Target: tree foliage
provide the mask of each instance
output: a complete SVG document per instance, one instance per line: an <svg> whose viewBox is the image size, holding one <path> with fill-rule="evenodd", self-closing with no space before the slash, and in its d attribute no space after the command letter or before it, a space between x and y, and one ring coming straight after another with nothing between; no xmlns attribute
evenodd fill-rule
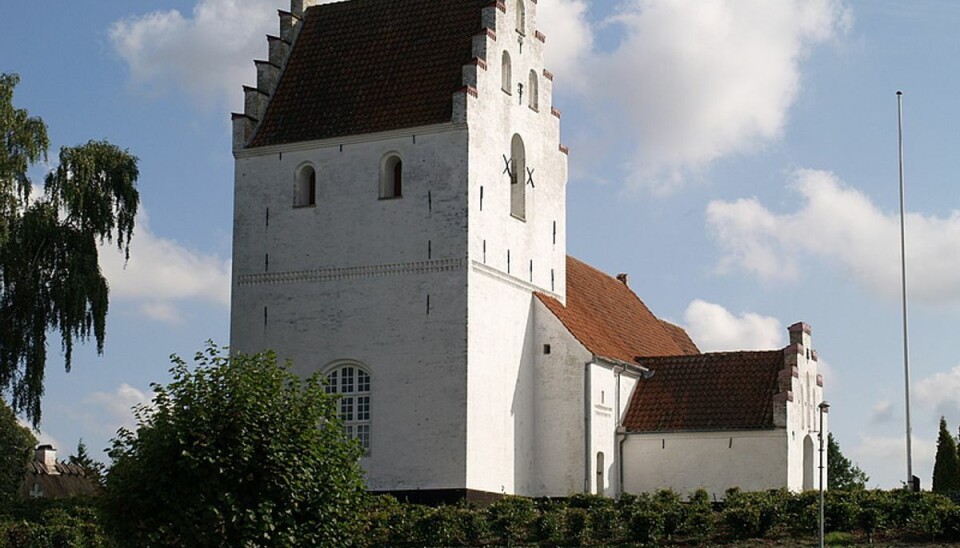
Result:
<svg viewBox="0 0 960 548"><path fill-rule="evenodd" d="M828 475L828 490L857 490L864 489L869 478L858 466L842 454L839 444L831 431L828 435L827 469Z"/></svg>
<svg viewBox="0 0 960 548"><path fill-rule="evenodd" d="M24 479L28 463L32 457L33 451L36 445L36 439L30 431L19 424L15 415L7 405L0 401L0 510L6 509L16 499L18 491Z"/></svg>
<svg viewBox="0 0 960 548"><path fill-rule="evenodd" d="M949 493L960 492L960 461L956 442L949 431L944 417L941 417L940 422L936 458L933 471L932 484L932 491L938 493Z"/></svg>
<svg viewBox="0 0 960 548"><path fill-rule="evenodd" d="M155 385L152 404L136 408L137 431L121 430L113 441L113 465L107 477L104 505L107 520L118 537L138 546L336 546L356 544L362 524L365 493L358 461L362 451L356 442L348 438L338 418L338 404L335 396L324 393L322 377L315 376L303 381L278 362L272 353L226 356L212 343L196 356L194 370L174 355L171 384L164 386Z"/></svg>
<svg viewBox="0 0 960 548"><path fill-rule="evenodd" d="M49 141L43 120L13 106L13 92L19 80L16 75L0 74L0 321L4 327L0 332L0 393L9 392L12 410L24 413L36 426L40 420L48 332L58 331L67 371L70 367L74 342L95 339L99 353L103 350L109 289L98 264L98 243L113 242L127 257L139 200L135 184L138 175L137 158L105 141L92 141L76 147L61 148L58 167L45 176L43 195L31 200L32 184L28 172L33 165L46 160Z"/></svg>
<svg viewBox="0 0 960 548"><path fill-rule="evenodd" d="M102 486L105 478L105 464L91 457L88 452L86 445L81 438L78 443L76 453L68 456L68 462L81 467L89 478L93 479L97 484Z"/></svg>

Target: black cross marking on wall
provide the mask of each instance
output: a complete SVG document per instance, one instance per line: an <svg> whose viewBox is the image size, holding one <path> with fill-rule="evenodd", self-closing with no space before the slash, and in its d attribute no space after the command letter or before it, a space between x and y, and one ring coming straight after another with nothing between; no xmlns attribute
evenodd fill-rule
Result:
<svg viewBox="0 0 960 548"><path fill-rule="evenodd" d="M512 164L511 159L509 159L503 154L503 158L505 165L505 167L502 173L507 173L513 182L515 180L514 175L511 168Z"/></svg>
<svg viewBox="0 0 960 548"><path fill-rule="evenodd" d="M527 184L529 184L532 188L536 188L533 180L533 174L535 170L530 168L526 168L528 177Z"/></svg>

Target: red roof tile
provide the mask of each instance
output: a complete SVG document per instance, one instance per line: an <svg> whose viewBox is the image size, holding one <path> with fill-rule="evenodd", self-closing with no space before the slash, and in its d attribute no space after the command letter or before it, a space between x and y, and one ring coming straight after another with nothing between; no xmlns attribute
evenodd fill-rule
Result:
<svg viewBox="0 0 960 548"><path fill-rule="evenodd" d="M661 319L660 322L665 327L672 337L683 350L683 354L699 354L700 351L687 332L681 327Z"/></svg>
<svg viewBox="0 0 960 548"><path fill-rule="evenodd" d="M678 342L680 328L676 326L667 327L656 317L627 285L580 261L567 256L567 283L566 306L550 296L540 293L536 295L564 325L573 336L595 355L631 363L639 356L680 355L699 352L684 332L685 343Z"/></svg>
<svg viewBox="0 0 960 548"><path fill-rule="evenodd" d="M472 36L481 30L483 7L491 4L489 0L352 0L312 7L306 11L303 25L263 120L249 146L254 147L369 133L447 122L452 119L452 94L462 87L462 67L472 59Z"/></svg>
<svg viewBox="0 0 960 548"><path fill-rule="evenodd" d="M737 430L773 428L773 397L778 391L778 373L784 366L784 352L780 350L768 351L748 351L713 353L687 356L654 357L639 360L641 365L654 371L653 377L638 382L624 419L626 430L634 432L648 432L720 430Z"/></svg>

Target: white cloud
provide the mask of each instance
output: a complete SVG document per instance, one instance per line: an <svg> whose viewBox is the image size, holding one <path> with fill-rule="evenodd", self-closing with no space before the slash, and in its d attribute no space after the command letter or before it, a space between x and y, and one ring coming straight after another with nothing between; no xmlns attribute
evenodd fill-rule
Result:
<svg viewBox="0 0 960 548"><path fill-rule="evenodd" d="M133 82L144 89L160 92L173 90L182 91L203 102L225 99L232 105L238 107L242 104L241 86L256 79L253 60L266 58L267 52L265 34L278 34L276 7L289 9L289 5L273 0L199 0L188 17L176 10L158 11L117 21L111 27L109 33L115 52L129 65Z"/></svg>
<svg viewBox="0 0 960 548"><path fill-rule="evenodd" d="M752 273L764 280L796 280L802 273L802 258L815 258L817 262L838 265L857 281L883 295L898 296L900 289L899 220L897 212L882 212L865 194L846 185L829 171L797 170L791 187L802 196L802 204L796 212L780 214L772 212L753 198L731 202L713 201L707 207L707 225L725 251L719 265L720 272L740 270ZM950 216L942 218L913 214L907 214L907 255L909 288L911 297L938 303L960 298L960 232L960 211L954 211Z"/></svg>
<svg viewBox="0 0 960 548"><path fill-rule="evenodd" d="M139 215L136 230L131 242L130 259L125 266L123 255L107 243L100 248L100 262L104 275L108 281L112 298L137 302L146 316L155 320L176 323L180 318L174 303L185 301L203 301L220 305L229 304L230 278L230 262L214 255L199 253L189 249L176 242L157 236L150 229L146 214Z"/></svg>
<svg viewBox="0 0 960 548"><path fill-rule="evenodd" d="M960 365L946 372L940 372L925 378L916 383L915 394L915 400L923 406L935 409L939 414L948 415L960 413Z"/></svg>
<svg viewBox="0 0 960 548"><path fill-rule="evenodd" d="M596 132L617 140L608 146L626 146L631 159L623 167L634 184L662 193L674 190L724 156L756 150L781 136L791 108L802 86L801 64L814 47L842 37L852 24L852 11L840 0L718 0L706 3L699 0L621 0L613 17L586 27L583 2L564 0L549 9L544 3L544 28L552 26L564 33L558 52L560 70L568 70L565 59L577 65L576 78L570 78L596 113L608 126ZM620 38L609 51L590 50L593 36L602 27L606 35Z"/></svg>
<svg viewBox="0 0 960 548"><path fill-rule="evenodd" d="M564 86L573 86L586 83L574 77L576 69L583 66L584 60L593 48L593 30L587 19L587 4L585 0L551 0L537 5L537 26L547 37L547 46L545 50L545 66L561 80Z"/></svg>
<svg viewBox="0 0 960 548"><path fill-rule="evenodd" d="M114 433L120 426L132 429L136 426L132 409L136 406L148 404L153 399L153 394L144 392L124 382L118 388L111 392L94 392L83 399L82 403L93 409L94 422L99 430L105 433Z"/></svg>
<svg viewBox="0 0 960 548"><path fill-rule="evenodd" d="M893 422L895 418L895 407L889 400L883 400L876 403L872 409L870 415L870 422L876 424L884 424Z"/></svg>
<svg viewBox="0 0 960 548"><path fill-rule="evenodd" d="M30 430L37 439L38 445L50 445L59 451L69 449L65 447L61 447L60 442L55 438L47 433L34 429L30 423L22 419L18 418L17 420L19 425ZM58 453L58 459L63 460L67 453Z"/></svg>
<svg viewBox="0 0 960 548"><path fill-rule="evenodd" d="M878 485L886 487L898 487L905 479L906 448L904 436L876 436L861 434L857 443L848 450L842 445L844 453L861 467L870 477L869 488ZM931 476L936 449L936 440L912 436L911 440L913 460L913 474L921 478L925 484Z"/></svg>
<svg viewBox="0 0 960 548"><path fill-rule="evenodd" d="M784 345L783 326L776 318L750 313L742 313L736 316L720 305L697 299L691 302L684 314L686 329L694 341L702 351L720 351L750 349L779 349Z"/></svg>

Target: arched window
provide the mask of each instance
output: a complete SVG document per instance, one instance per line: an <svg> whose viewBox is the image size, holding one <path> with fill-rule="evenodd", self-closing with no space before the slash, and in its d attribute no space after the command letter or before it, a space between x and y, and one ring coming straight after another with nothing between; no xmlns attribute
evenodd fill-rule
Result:
<svg viewBox="0 0 960 548"><path fill-rule="evenodd" d="M526 167L525 156L525 148L521 137L516 133L512 139L511 145L510 178L511 215L521 220L525 220Z"/></svg>
<svg viewBox="0 0 960 548"><path fill-rule="evenodd" d="M521 34L525 34L525 9L524 0L516 0L516 28L517 32Z"/></svg>
<svg viewBox="0 0 960 548"><path fill-rule="evenodd" d="M381 162L380 187L380 198L398 198L402 197L403 166L400 156L394 153L388 153Z"/></svg>
<svg viewBox="0 0 960 548"><path fill-rule="evenodd" d="M512 80L511 71L511 60L508 52L504 51L502 55L502 90L511 95Z"/></svg>
<svg viewBox="0 0 960 548"><path fill-rule="evenodd" d="M307 164L300 168L296 175L296 180L294 196L294 207L301 207L312 206L316 204L316 172L312 165Z"/></svg>
<svg viewBox="0 0 960 548"><path fill-rule="evenodd" d="M538 79L535 71L531 70L529 74L529 79L527 92L528 96L528 104L531 109L538 110Z"/></svg>
<svg viewBox="0 0 960 548"><path fill-rule="evenodd" d="M347 434L353 439L357 439L366 452L370 450L371 380L370 374L355 363L346 363L337 366L328 372L326 377L327 383L325 389L326 393L339 395L339 417Z"/></svg>

